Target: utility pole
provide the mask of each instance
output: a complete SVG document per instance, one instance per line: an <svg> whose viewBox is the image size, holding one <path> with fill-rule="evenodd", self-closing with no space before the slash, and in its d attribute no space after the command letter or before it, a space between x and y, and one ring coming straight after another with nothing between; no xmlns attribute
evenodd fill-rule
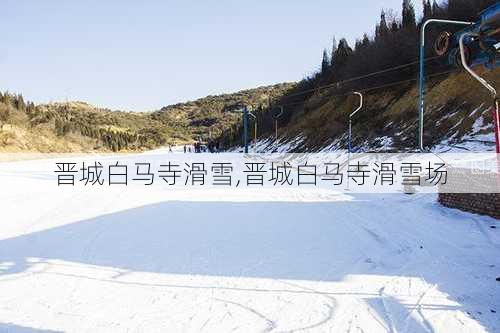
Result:
<svg viewBox="0 0 500 333"><path fill-rule="evenodd" d="M244 152L247 153L248 153L248 112L249 114L247 105L245 105L243 109L243 118L244 136Z"/></svg>

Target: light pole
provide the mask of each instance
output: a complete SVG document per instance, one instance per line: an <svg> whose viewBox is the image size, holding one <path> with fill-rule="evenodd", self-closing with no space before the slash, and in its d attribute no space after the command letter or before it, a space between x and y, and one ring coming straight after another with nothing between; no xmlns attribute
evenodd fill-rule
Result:
<svg viewBox="0 0 500 333"><path fill-rule="evenodd" d="M352 118L356 113L362 109L363 105L363 95L359 92L354 92L351 94L357 95L360 97L360 101L359 105L356 110L352 112L349 116L349 120L348 139L348 150L349 156L350 156L352 149Z"/></svg>
<svg viewBox="0 0 500 333"><path fill-rule="evenodd" d="M280 110L280 111L277 115L273 116L275 120L275 139L277 142L278 138L278 118L282 116L283 112L283 106L279 106Z"/></svg>
<svg viewBox="0 0 500 333"><path fill-rule="evenodd" d="M247 153L248 153L248 115L249 113L248 108L245 104L243 110L243 117L244 135L244 152Z"/></svg>
<svg viewBox="0 0 500 333"><path fill-rule="evenodd" d="M257 141L257 120L256 115L251 112L248 112L248 116L249 114L254 120L254 143L256 149Z"/></svg>
<svg viewBox="0 0 500 333"><path fill-rule="evenodd" d="M359 96L360 100L359 105L349 116L348 140L348 151L347 172L349 172L349 168L351 156L352 146L352 118L356 113L362 109L363 105L363 95L359 92L352 92L353 95L355 95ZM349 190L350 182L349 183L349 178L348 176L347 185L347 190Z"/></svg>
<svg viewBox="0 0 500 333"><path fill-rule="evenodd" d="M427 26L431 23L442 23L469 26L474 24L473 22L459 21L452 20L434 19L429 19L424 22L421 28L420 37L420 52L419 63L420 67L419 76L419 134L419 147L421 151L424 151L423 135L424 127L424 99L425 91L424 93L425 77L424 65L425 51L425 31Z"/></svg>
<svg viewBox="0 0 500 333"><path fill-rule="evenodd" d="M243 105L243 108L241 109L232 110L228 110L228 112L233 113L242 113L243 115L243 134L244 152L248 154L248 117L249 113L247 105Z"/></svg>

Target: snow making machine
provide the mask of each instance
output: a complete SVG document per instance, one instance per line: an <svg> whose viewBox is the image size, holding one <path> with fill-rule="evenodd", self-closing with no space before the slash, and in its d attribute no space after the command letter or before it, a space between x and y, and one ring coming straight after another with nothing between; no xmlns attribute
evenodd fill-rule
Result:
<svg viewBox="0 0 500 333"><path fill-rule="evenodd" d="M453 34L446 31L442 32L435 41L434 48L435 53L439 56L445 56L449 64L462 68L462 60L460 48L460 37L465 34L468 34L464 39L464 48L465 58L468 66L473 67L480 65L484 65L487 69L492 69L500 65L499 49L500 45L500 2L480 13L479 21Z"/></svg>
<svg viewBox="0 0 500 333"><path fill-rule="evenodd" d="M449 64L459 68L463 68L490 92L494 100L493 115L496 143L496 153L500 154L500 103L496 88L475 72L472 68L482 65L488 69L492 70L500 65L500 1L480 13L478 21L469 25L464 29L452 34L448 32L442 32L435 41L434 48L437 55L446 57ZM500 171L500 155L497 156L498 162Z"/></svg>

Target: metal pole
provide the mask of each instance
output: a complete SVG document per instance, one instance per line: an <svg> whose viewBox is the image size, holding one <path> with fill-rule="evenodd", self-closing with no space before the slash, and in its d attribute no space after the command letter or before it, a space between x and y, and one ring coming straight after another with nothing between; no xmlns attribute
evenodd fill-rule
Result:
<svg viewBox="0 0 500 333"><path fill-rule="evenodd" d="M257 121L255 117L254 120L254 138L253 142L254 140L254 145L256 145L257 139Z"/></svg>
<svg viewBox="0 0 500 333"><path fill-rule="evenodd" d="M348 148L349 156L352 151L352 118L358 111L362 109L363 105L363 96L361 93L357 92L353 92L352 94L357 95L360 97L360 101L359 105L356 110L352 112L349 116L349 124L348 143Z"/></svg>
<svg viewBox="0 0 500 333"><path fill-rule="evenodd" d="M254 120L254 146L256 150L257 140L257 121L256 114L255 116L252 112L248 112L248 116L249 114Z"/></svg>
<svg viewBox="0 0 500 333"><path fill-rule="evenodd" d="M352 120L353 119L349 118L349 122L348 139L348 150L349 154L351 153L352 149L352 143L351 145L352 139Z"/></svg>
<svg viewBox="0 0 500 333"><path fill-rule="evenodd" d="M493 116L495 129L496 145L496 153L500 155L500 121L499 102L497 98L495 101L495 106L493 110ZM497 156L498 160L500 157ZM500 168L500 164L499 162L499 166Z"/></svg>
<svg viewBox="0 0 500 333"><path fill-rule="evenodd" d="M245 105L243 109L243 117L244 135L244 152L247 153L248 153L248 109L246 105Z"/></svg>
<svg viewBox="0 0 500 333"><path fill-rule="evenodd" d="M347 172L349 171L349 167L350 163L352 148L352 118L356 113L362 109L363 105L363 95L359 92L354 92L351 94L357 95L360 97L360 101L359 105L356 109L356 110L352 112L349 116L348 140L348 155L347 168ZM350 186L349 176L347 182L347 190L349 190Z"/></svg>
<svg viewBox="0 0 500 333"><path fill-rule="evenodd" d="M472 70L467 62L464 45L464 39L467 37L479 37L478 34L469 32L461 35L459 40L461 60L463 66L466 70L468 72L487 89L488 89L492 96L494 100L494 104L493 117L495 130L496 146L496 153L499 154L500 152L500 134L499 109L496 89L484 79Z"/></svg>
<svg viewBox="0 0 500 333"><path fill-rule="evenodd" d="M419 146L421 151L424 151L423 135L424 127L424 105L425 93L424 89L425 81L424 60L425 56L425 30L427 26L431 23L443 23L461 25L472 25L475 23L470 22L450 20L434 19L430 19L425 21L421 28L420 37L420 45L419 68L420 66L419 75L419 139Z"/></svg>
<svg viewBox="0 0 500 333"><path fill-rule="evenodd" d="M277 142L278 138L278 119L283 113L283 106L280 106L280 110L279 114L274 117L275 119L275 139Z"/></svg>
<svg viewBox="0 0 500 333"><path fill-rule="evenodd" d="M487 89L489 90L495 100L497 96L497 94L496 89L491 85L484 79L477 74L471 69L467 63L466 54L465 56L464 39L467 37L479 37L479 35L475 33L463 33L460 37L459 42L461 59L463 67L478 81Z"/></svg>

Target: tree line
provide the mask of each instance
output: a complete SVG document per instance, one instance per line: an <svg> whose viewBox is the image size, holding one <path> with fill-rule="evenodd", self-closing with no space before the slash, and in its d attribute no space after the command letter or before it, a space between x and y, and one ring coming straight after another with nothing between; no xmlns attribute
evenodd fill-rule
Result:
<svg viewBox="0 0 500 333"><path fill-rule="evenodd" d="M410 63L418 59L420 27L426 19L435 18L473 21L478 19L480 11L496 3L496 0L450 0L444 3L439 3L435 0L423 0L423 9L422 18L417 22L414 4L411 0L403 0L400 15L382 10L379 22L376 26L374 34L371 38L365 33L362 38L357 39L354 46L350 46L347 40L342 37L338 43L334 37L331 51L324 50L320 70L311 77L306 79L312 87L340 81L365 74L375 72L395 66ZM347 88L355 88L360 89L397 80L403 80L415 77L419 66L416 64L407 68L344 85ZM433 57L433 41L439 32L445 29L452 32L457 31L460 27L435 25L430 27L426 39L426 57ZM432 73L447 66L442 58L427 63L427 70Z"/></svg>
<svg viewBox="0 0 500 333"><path fill-rule="evenodd" d="M32 101L26 102L21 94L14 94L7 92L0 92L0 132L7 123L15 123L31 129L41 125L48 125L56 136L63 137L73 133L87 137L95 140L95 148L105 147L115 152L126 149L152 148L163 145L175 134L170 127L153 119L148 114L137 114L118 111L112 111L105 109L96 109L84 103L77 103L73 105L69 103L59 103L43 105L35 105Z"/></svg>
<svg viewBox="0 0 500 333"><path fill-rule="evenodd" d="M276 111L276 106L283 105L292 105L285 108L284 115L279 119L282 124L289 121L296 110L302 110L307 113L306 102L319 91L318 87L330 86L329 93L341 94L351 91L381 86L387 84L416 78L418 73L418 64L358 80L337 84L342 81L417 61L419 56L419 35L420 27L426 19L435 18L473 21L477 20L481 11L496 3L496 0L449 0L445 2L439 2L435 0L422 0L423 12L418 20L412 0L403 0L400 13L382 10L378 22L371 37L367 32L352 45L344 38L337 39L333 36L331 49L323 49L321 64L316 72L300 81L289 93L273 101L274 107L269 108L260 116L262 120L260 127L264 132L269 133L273 130L273 115ZM448 26L441 26L436 24L428 28L426 35L427 40L425 54L427 58L434 58L433 42L440 32L444 30L452 32L459 31L460 27ZM444 58L437 58L429 60L426 64L426 74L439 73L450 69ZM242 129L240 125L237 135L241 135Z"/></svg>

